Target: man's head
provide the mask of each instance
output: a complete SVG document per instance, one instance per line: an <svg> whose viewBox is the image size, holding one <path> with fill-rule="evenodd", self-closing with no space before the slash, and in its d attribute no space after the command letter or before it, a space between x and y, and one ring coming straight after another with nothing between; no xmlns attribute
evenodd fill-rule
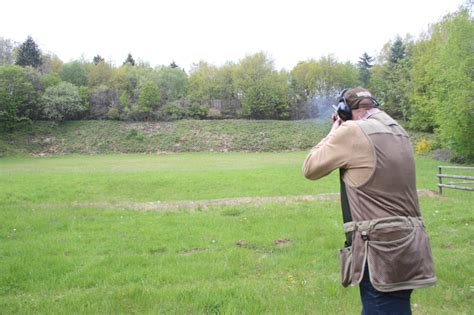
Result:
<svg viewBox="0 0 474 315"><path fill-rule="evenodd" d="M370 92L366 89L361 87L354 87L356 88L347 89L342 92L338 100L339 104L338 109L339 116L344 116L344 113L349 118L343 120L354 119L358 119L364 115L366 111L379 106L377 102Z"/></svg>

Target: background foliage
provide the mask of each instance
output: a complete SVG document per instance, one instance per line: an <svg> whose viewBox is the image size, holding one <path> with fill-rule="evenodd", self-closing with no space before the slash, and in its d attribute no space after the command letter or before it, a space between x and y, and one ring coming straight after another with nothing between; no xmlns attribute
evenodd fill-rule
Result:
<svg viewBox="0 0 474 315"><path fill-rule="evenodd" d="M437 137L432 148L444 147L451 150L459 161L474 160L474 141L473 50L474 31L471 2L467 1L463 7L430 26L428 31L415 39L409 35L403 38L398 36L388 41L376 56L362 55L357 63L341 62L330 55L299 62L291 71L275 69L272 58L262 52L248 55L236 62L230 61L219 67L200 60L187 72L175 63L154 67L135 59L130 52L120 66L115 66L97 54L92 61L80 60L63 63L56 55L42 53L30 36L21 44L0 37L0 120L4 128L11 129L17 121L24 119L36 120L105 119L139 121L144 120L211 119L234 118L267 119L303 119L330 115L330 106L338 92L344 88L360 85L368 87L378 99L384 110L410 128L435 133ZM74 114L62 115L52 114L45 103L56 86L64 86L65 81L78 88L84 109L76 109Z"/></svg>

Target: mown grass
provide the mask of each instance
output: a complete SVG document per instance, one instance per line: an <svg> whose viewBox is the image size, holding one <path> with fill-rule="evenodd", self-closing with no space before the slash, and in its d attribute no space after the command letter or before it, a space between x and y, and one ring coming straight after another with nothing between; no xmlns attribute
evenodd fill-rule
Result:
<svg viewBox="0 0 474 315"><path fill-rule="evenodd" d="M105 201L112 205L118 201L144 202L162 200L216 199L225 197L295 195L338 191L337 172L322 181L310 182L301 177L300 167L306 152L285 153L248 153L206 154L74 156L43 158L0 158L0 313L37 313L60 314L83 313L200 313L359 314L360 306L357 287L345 289L340 286L336 250L342 244L343 238L339 205L337 201L272 203L261 205L242 205L214 207L192 211L185 209L174 211L138 211L126 209L74 205L75 201ZM424 197L420 200L428 231L431 238L439 282L437 287L415 291L412 304L415 314L469 314L472 308L474 274L472 270L473 248L472 234L474 193L447 190L442 197ZM417 160L418 188L436 189L436 162L424 157ZM274 240L290 240L282 246L274 244Z"/></svg>

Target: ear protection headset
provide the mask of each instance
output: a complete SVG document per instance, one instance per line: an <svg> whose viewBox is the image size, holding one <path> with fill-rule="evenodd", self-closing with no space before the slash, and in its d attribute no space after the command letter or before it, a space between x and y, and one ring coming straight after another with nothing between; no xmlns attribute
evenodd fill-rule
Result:
<svg viewBox="0 0 474 315"><path fill-rule="evenodd" d="M337 108L336 110L338 115L343 121L352 120L352 109L350 105L348 104L346 98L344 97L345 91L346 93L349 89L348 90L347 88L342 91L337 99L338 105L337 103ZM372 101L374 103L375 107L380 107L380 105L375 98L371 97L369 97Z"/></svg>
<svg viewBox="0 0 474 315"><path fill-rule="evenodd" d="M346 87L340 94L337 100L338 104L337 105L337 111L336 109L338 116L344 121L353 119L352 118L352 110L350 106L348 105L346 100L344 96L343 96L346 91L349 91Z"/></svg>

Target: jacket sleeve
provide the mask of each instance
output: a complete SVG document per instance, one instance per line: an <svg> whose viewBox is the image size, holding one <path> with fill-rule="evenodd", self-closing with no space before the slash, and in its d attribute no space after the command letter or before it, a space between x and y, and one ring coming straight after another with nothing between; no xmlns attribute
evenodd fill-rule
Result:
<svg viewBox="0 0 474 315"><path fill-rule="evenodd" d="M352 144L353 140L353 134L352 129L357 128L353 122L345 122L335 131L322 140L314 147L313 147L303 163L303 174L307 179L316 180L329 174L334 170L338 168L345 168L348 164L351 157Z"/></svg>

